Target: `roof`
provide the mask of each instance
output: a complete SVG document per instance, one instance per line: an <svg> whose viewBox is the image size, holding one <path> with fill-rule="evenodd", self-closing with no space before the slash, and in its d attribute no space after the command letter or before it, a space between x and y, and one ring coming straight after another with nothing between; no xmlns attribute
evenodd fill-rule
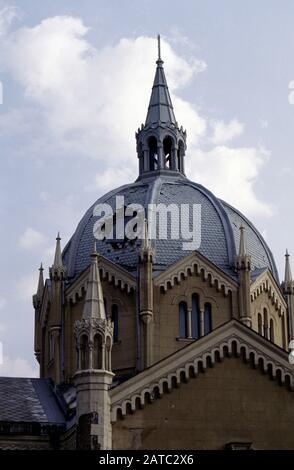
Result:
<svg viewBox="0 0 294 470"><path fill-rule="evenodd" d="M125 206L134 203L141 204L146 210L149 204L188 204L191 212L193 204L201 204L201 244L198 251L232 278L236 279L235 265L236 249L239 244L239 228L242 223L245 227L245 231L248 251L252 259L252 268L258 270L269 269L275 278L279 282L277 270L272 253L261 235L249 220L238 211L225 202L218 199L206 188L183 177L170 174L150 175L150 178L139 179L132 184L122 186L108 193L96 201L85 214L72 237L63 252L63 257L68 273L70 281L74 279L90 265L90 256L92 251L94 238L93 227L98 218L93 215L93 210L98 203L109 203L115 213L115 196L124 196ZM136 275L138 254L141 244L140 240L125 240L120 243L115 243L109 240L97 240L97 250L102 256L132 273ZM154 265L154 271L161 272L179 260L189 255L192 251L183 250L183 238L176 240L170 238L170 228L169 226L168 235L166 240L158 239L151 241L155 250Z"/></svg>
<svg viewBox="0 0 294 470"><path fill-rule="evenodd" d="M5 377L0 377L0 421L11 422L39 423L42 424L52 424L56 425L65 423L65 417L50 379L25 378Z"/></svg>
<svg viewBox="0 0 294 470"><path fill-rule="evenodd" d="M159 59L157 62L157 66L153 85L146 120L145 125L153 124L162 122L163 123L169 123L177 125L171 100L163 67L163 61Z"/></svg>

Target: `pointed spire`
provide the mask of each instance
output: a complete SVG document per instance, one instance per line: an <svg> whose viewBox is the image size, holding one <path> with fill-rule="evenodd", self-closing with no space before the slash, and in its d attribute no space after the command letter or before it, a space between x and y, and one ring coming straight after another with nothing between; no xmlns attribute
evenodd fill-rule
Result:
<svg viewBox="0 0 294 470"><path fill-rule="evenodd" d="M251 269L251 256L248 254L246 246L245 233L245 228L242 223L239 228L240 229L240 233L239 250L238 254L236 257L236 266L237 270L241 270L245 269L250 271Z"/></svg>
<svg viewBox="0 0 294 470"><path fill-rule="evenodd" d="M145 125L159 123L159 122L166 123L170 123L177 126L176 119L174 114L172 102L170 96L164 71L163 66L163 61L161 57L161 48L160 35L158 35L158 58L156 62L157 66L154 81L150 100L146 120Z"/></svg>
<svg viewBox="0 0 294 470"><path fill-rule="evenodd" d="M97 319L106 319L105 309L103 295L102 286L100 278L98 263L98 255L96 249L96 242L94 242L94 248L91 257L91 263L89 276L86 295L85 303L83 313L83 319L88 320L96 318Z"/></svg>
<svg viewBox="0 0 294 470"><path fill-rule="evenodd" d="M150 242L148 232L148 222L146 218L144 220L144 234L143 245L143 249L146 250L150 248Z"/></svg>
<svg viewBox="0 0 294 470"><path fill-rule="evenodd" d="M292 281L292 275L291 271L290 260L289 261L290 256L288 252L288 250L286 250L285 259L285 275L284 280L285 284L290 284Z"/></svg>
<svg viewBox="0 0 294 470"><path fill-rule="evenodd" d="M33 305L35 309L39 309L40 305L41 307L42 298L44 290L44 286L43 269L42 262L39 269L39 274L38 285L36 294L33 295Z"/></svg>
<svg viewBox="0 0 294 470"><path fill-rule="evenodd" d="M239 252L239 256L245 256L246 254L245 237L245 228L241 223L240 230L240 235Z"/></svg>
<svg viewBox="0 0 294 470"><path fill-rule="evenodd" d="M41 299L43 294L44 288L44 281L43 274L44 268L43 270L42 262L39 269L39 278L38 282L37 295L38 299Z"/></svg>
<svg viewBox="0 0 294 470"><path fill-rule="evenodd" d="M62 258L60 241L61 241L60 235L59 231L56 240L56 246L54 260L53 266L56 268L62 268L63 266Z"/></svg>
<svg viewBox="0 0 294 470"><path fill-rule="evenodd" d="M61 250L61 246L60 242L61 240L60 233L58 232L56 240L56 245L54 259L53 265L49 268L50 280L55 279L56 281L59 280L64 280L66 277L66 268L63 263Z"/></svg>

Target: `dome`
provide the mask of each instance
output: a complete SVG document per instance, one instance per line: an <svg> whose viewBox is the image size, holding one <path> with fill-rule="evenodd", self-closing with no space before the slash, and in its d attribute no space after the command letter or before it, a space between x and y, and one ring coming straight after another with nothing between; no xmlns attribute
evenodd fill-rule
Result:
<svg viewBox="0 0 294 470"><path fill-rule="evenodd" d="M240 225L245 227L247 251L251 255L253 275L265 269L269 269L278 282L278 275L274 259L271 252L263 238L254 226L238 211L225 202L217 198L208 190L202 186L191 181L181 175L175 175L167 172L156 174L152 174L148 177L140 178L135 182L118 188L108 193L96 201L85 214L72 237L64 250L63 259L68 271L69 281L73 280L89 266L94 239L93 230L94 224L98 219L93 214L94 207L99 203L107 203L115 210L115 196L124 196L125 206L133 203L140 204L147 210L148 204L189 204L190 208L194 204L201 204L201 243L198 251L232 278L236 278L235 266L236 247L239 247ZM107 240L97 240L97 250L101 255L136 276L138 256L142 241L138 239L133 241L125 240L118 243ZM171 265L190 254L192 251L183 250L183 239L173 240L168 235L167 239L155 239L151 241L155 252L153 268L155 273L165 270Z"/></svg>
<svg viewBox="0 0 294 470"><path fill-rule="evenodd" d="M269 269L278 282L278 275L273 257L263 238L251 223L237 210L214 196L210 191L186 178L184 168L186 145L186 131L178 125L169 93L160 52L160 39L159 37L157 66L145 124L140 127L136 133L137 153L139 164L139 178L132 184L122 186L108 193L93 204L79 224L76 231L64 250L63 259L68 271L69 280L73 280L89 266L94 239L93 228L97 220L93 213L94 207L100 203L108 203L115 213L116 196L124 196L124 205L139 204L144 207L146 213L149 204L189 204L191 215L193 203L201 205L201 243L198 251L231 277L236 278L235 265L236 247L239 247L240 225L244 225L246 232L247 248L252 261L253 276L265 269ZM137 270L138 255L141 245L141 240L130 240L126 238L120 242L112 240L97 240L97 250L101 255L136 276ZM152 242L155 253L153 267L155 274L164 270L168 267L191 253L183 248L183 239L173 239L168 232L167 239L160 239L157 235Z"/></svg>

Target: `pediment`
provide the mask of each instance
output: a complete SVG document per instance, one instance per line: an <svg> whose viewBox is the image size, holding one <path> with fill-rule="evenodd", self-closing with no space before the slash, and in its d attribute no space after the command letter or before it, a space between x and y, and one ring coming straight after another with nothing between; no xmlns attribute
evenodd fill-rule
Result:
<svg viewBox="0 0 294 470"><path fill-rule="evenodd" d="M105 280L124 291L128 293L134 292L136 289L136 280L134 276L119 266L113 263L104 257L100 256L99 261L99 267L101 279ZM89 267L66 289L66 298L74 304L77 299L81 299L86 290L88 281Z"/></svg>
<svg viewBox="0 0 294 470"><path fill-rule="evenodd" d="M190 276L202 276L202 279L207 282L218 291L223 291L225 295L237 289L238 284L224 272L205 257L197 251L194 252L171 266L165 271L154 278L154 285L160 287L165 292L189 277Z"/></svg>
<svg viewBox="0 0 294 470"><path fill-rule="evenodd" d="M118 412L125 416L129 411L134 412L140 407L153 400L155 396L160 396L185 380L189 380L191 369L196 378L198 373L208 367L213 366L216 362L221 361L228 355L234 355L256 367L261 367L264 373L270 374L273 379L278 379L281 384L287 384L292 391L294 387L294 368L288 363L288 353L274 344L259 335L255 332L238 321L234 319L212 331L209 335L203 337L157 363L125 382L112 389L110 393L112 410L112 422L116 421Z"/></svg>
<svg viewBox="0 0 294 470"><path fill-rule="evenodd" d="M279 313L281 315L286 311L287 307L286 302L284 298L280 287L277 283L275 279L269 270L265 270L251 283L250 288L251 302L254 302L261 294L265 292L273 305Z"/></svg>

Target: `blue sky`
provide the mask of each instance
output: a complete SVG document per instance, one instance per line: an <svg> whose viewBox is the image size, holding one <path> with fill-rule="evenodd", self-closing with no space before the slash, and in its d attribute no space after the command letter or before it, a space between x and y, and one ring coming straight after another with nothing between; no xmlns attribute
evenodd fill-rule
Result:
<svg viewBox="0 0 294 470"><path fill-rule="evenodd" d="M292 202L293 198L294 106L289 103L289 84L294 78L294 63L292 50L294 45L294 4L291 0L277 1L156 1L152 0L58 1L43 2L25 0L12 2L0 0L0 77L3 87L3 103L0 107L0 211L1 218L0 245L0 338L3 342L5 359L0 374L32 375L37 371L33 355L33 311L30 299L37 283L37 269L42 259L46 269L52 263L55 237L59 229L65 244L85 211L102 194L111 188L135 179L137 172L134 132L145 118L154 72L157 32L163 36L162 52L177 119L188 130L187 172L189 177L205 185L217 195L243 211L256 225L265 237L275 256L278 267L282 275L285 248L294 253Z"/></svg>

